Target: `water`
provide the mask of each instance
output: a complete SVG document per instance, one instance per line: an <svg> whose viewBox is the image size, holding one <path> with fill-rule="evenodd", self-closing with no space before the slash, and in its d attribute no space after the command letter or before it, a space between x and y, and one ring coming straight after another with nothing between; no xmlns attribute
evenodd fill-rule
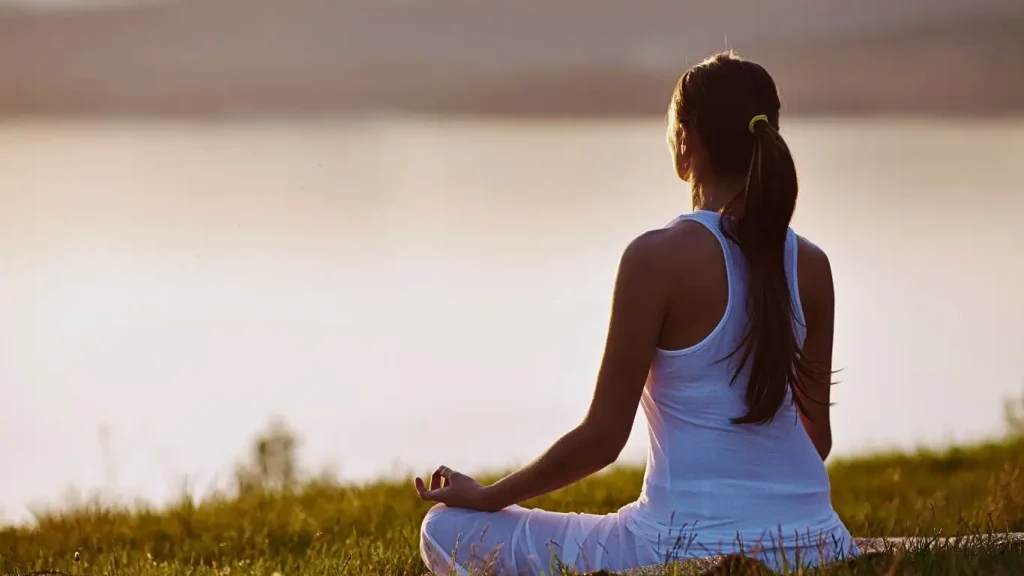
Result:
<svg viewBox="0 0 1024 576"><path fill-rule="evenodd" d="M68 488L159 501L187 488L200 495L224 483L269 414L280 414L302 434L302 461L310 468L333 466L343 477L359 479L446 464L466 471L501 468L533 458L584 416L600 361L617 259L630 238L689 209L687 189L673 178L660 121L583 122L459 121L391 117L355 120L230 124L8 122L0 126L0 463L0 510L7 521L25 518L28 505L60 502ZM836 366L844 369L834 393L835 452L969 440L1000 432L1002 396L1022 392L1024 233L1018 164L1024 149L1024 121L968 122L792 120L784 128L799 165L802 193L794 225L831 254L837 291ZM645 442L639 421L624 457L639 461Z"/></svg>

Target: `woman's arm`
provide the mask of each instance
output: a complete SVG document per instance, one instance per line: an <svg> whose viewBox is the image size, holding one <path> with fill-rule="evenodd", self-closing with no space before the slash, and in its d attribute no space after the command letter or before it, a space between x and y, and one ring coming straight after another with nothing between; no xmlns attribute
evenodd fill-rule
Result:
<svg viewBox="0 0 1024 576"><path fill-rule="evenodd" d="M800 413L802 424L823 461L828 457L832 447L832 437L830 421L830 400L834 331L834 310L835 304L833 278L829 261L826 254L820 248L802 238L799 253L798 281L807 329L807 333L803 348L804 359L811 370L805 374L798 374L802 388L808 392L800 397L804 409Z"/></svg>
<svg viewBox="0 0 1024 576"><path fill-rule="evenodd" d="M487 508L497 510L560 489L602 469L615 461L626 443L634 422L638 405L654 356L667 306L672 275L670 269L673 258L665 258L666 246L664 231L656 230L638 237L624 251L617 276L606 346L591 404L583 422L557 441L538 459L484 489Z"/></svg>

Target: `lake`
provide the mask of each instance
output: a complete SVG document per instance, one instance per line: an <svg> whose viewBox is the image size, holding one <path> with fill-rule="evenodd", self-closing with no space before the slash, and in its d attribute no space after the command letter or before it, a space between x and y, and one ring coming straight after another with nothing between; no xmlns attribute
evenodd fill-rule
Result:
<svg viewBox="0 0 1024 576"><path fill-rule="evenodd" d="M300 433L302 463L313 471L328 467L349 480L424 471L441 463L468 471L500 469L533 458L581 419L587 407L600 361L618 256L631 238L690 209L689 190L673 176L661 121L461 120L392 116L259 122L7 121L0 123L0 458L0 518L25 520L29 505L61 503L72 486L82 493L162 501L187 489L199 495L228 484L234 467L271 414L280 415ZM782 127L796 158L802 190L793 226L831 255L837 293L834 430L836 454L967 441L1000 433L1002 397L1024 391L1024 234L1020 160L1024 152L1024 119L944 121L885 119L791 119ZM642 461L646 440L640 416L623 460Z"/></svg>

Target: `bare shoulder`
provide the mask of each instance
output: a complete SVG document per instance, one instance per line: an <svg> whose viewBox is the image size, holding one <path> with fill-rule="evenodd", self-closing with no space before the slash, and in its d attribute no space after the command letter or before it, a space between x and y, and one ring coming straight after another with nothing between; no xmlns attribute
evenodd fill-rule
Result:
<svg viewBox="0 0 1024 576"><path fill-rule="evenodd" d="M713 267L714 250L718 251L719 266L721 259L721 249L715 236L700 224L692 222L683 222L666 228L651 230L639 235L630 242L622 254L617 277L617 298L620 302L643 301L642 306L654 306L660 313L677 287L686 284L685 270L704 270L704 262L711 262Z"/></svg>
<svg viewBox="0 0 1024 576"><path fill-rule="evenodd" d="M629 261L636 264L643 263L653 269L679 270L681 265L698 263L699 260L709 254L713 256L717 254L720 259L721 252L720 245L712 232L699 223L688 221L684 221L672 226L648 231L640 235L630 242L625 251L623 261Z"/></svg>
<svg viewBox="0 0 1024 576"><path fill-rule="evenodd" d="M798 235L797 272L801 300L804 305L806 315L813 316L820 312L827 314L834 305L834 290L831 264L828 256L824 250L809 239Z"/></svg>
<svg viewBox="0 0 1024 576"><path fill-rule="evenodd" d="M808 274L808 280L814 280L821 281L827 278L829 283L831 283L831 264L828 256L825 251L816 244L805 237L798 235L798 253L799 271L806 271Z"/></svg>

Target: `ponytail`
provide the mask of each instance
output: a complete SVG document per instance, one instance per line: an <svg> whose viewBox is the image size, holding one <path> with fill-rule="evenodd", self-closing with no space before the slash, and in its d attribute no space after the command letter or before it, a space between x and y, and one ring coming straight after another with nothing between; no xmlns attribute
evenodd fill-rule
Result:
<svg viewBox="0 0 1024 576"><path fill-rule="evenodd" d="M741 342L722 361L739 359L732 377L732 385L746 373L750 373L745 395L747 414L732 420L737 424L761 424L771 422L790 394L802 413L808 418L807 401L828 405L812 396L802 382L816 382L831 377L831 368L807 363L795 333L795 314L785 267L786 240L796 204L798 189L796 168L790 150L778 131L781 103L775 82L763 67L730 51L719 53L690 68L678 81L670 106L668 137L679 177L691 183L695 205L702 204L703 176L745 179L744 188L722 210L722 230L740 249L747 264L749 283L747 307L749 321ZM703 150L706 160L695 170L694 157L683 140L686 132L699 136L695 150Z"/></svg>
<svg viewBox="0 0 1024 576"><path fill-rule="evenodd" d="M730 356L739 354L740 361L733 376L734 383L745 367L750 366L749 383L746 392L747 414L732 421L737 424L761 424L770 422L786 400L787 390L801 386L796 375L807 370L794 330L794 311L785 269L785 247L790 222L795 209L798 190L796 168L787 144L767 116L759 115L750 120L749 128L753 136L753 149L748 169L744 193L724 211L723 227L727 235L738 244L747 263L749 272L748 310L750 319L747 331L737 348ZM794 393L793 397L803 411L801 395Z"/></svg>

